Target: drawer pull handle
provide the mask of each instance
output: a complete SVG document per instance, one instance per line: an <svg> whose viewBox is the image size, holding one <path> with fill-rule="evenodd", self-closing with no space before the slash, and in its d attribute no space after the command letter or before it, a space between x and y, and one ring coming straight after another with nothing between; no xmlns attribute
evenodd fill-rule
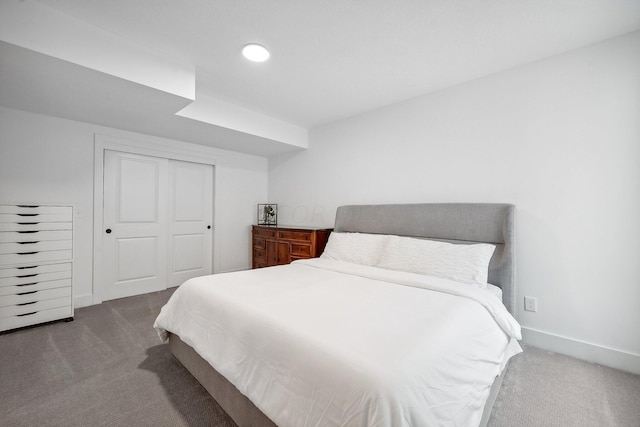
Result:
<svg viewBox="0 0 640 427"><path fill-rule="evenodd" d="M34 282L32 283L20 284L16 285L19 287L30 286L38 284L40 282Z"/></svg>
<svg viewBox="0 0 640 427"><path fill-rule="evenodd" d="M25 295L34 294L38 292L39 291L30 291L26 292L19 293L16 295Z"/></svg>
<svg viewBox="0 0 640 427"><path fill-rule="evenodd" d="M25 231L17 231L18 233L23 234L28 234L37 233L40 231L36 230L29 230Z"/></svg>
<svg viewBox="0 0 640 427"><path fill-rule="evenodd" d="M17 304L15 305L19 306L24 306L34 304L38 301L30 301L32 302L28 302Z"/></svg>
<svg viewBox="0 0 640 427"><path fill-rule="evenodd" d="M30 214L19 213L16 215L26 217L32 217L40 215L36 213L35 214L29 213Z"/></svg>
<svg viewBox="0 0 640 427"><path fill-rule="evenodd" d="M35 244L40 242L38 241L32 241L28 242L17 242L17 243L22 245L31 244Z"/></svg>
<svg viewBox="0 0 640 427"><path fill-rule="evenodd" d="M23 266L19 267L16 268L20 269L29 269L36 268L39 266Z"/></svg>
<svg viewBox="0 0 640 427"><path fill-rule="evenodd" d="M38 275L38 273L33 274L25 275L15 276L18 278L23 278L34 277Z"/></svg>
<svg viewBox="0 0 640 427"><path fill-rule="evenodd" d="M21 317L31 315L38 313L37 311L33 312L32 312L15 315L18 317Z"/></svg>
<svg viewBox="0 0 640 427"><path fill-rule="evenodd" d="M37 225L40 223L38 222L19 222L16 224L21 225Z"/></svg>
<svg viewBox="0 0 640 427"><path fill-rule="evenodd" d="M17 253L17 255L33 255L38 253L38 251L33 251L35 252L25 252Z"/></svg>
<svg viewBox="0 0 640 427"><path fill-rule="evenodd" d="M37 208L40 206L38 205L17 205L18 207L23 208Z"/></svg>

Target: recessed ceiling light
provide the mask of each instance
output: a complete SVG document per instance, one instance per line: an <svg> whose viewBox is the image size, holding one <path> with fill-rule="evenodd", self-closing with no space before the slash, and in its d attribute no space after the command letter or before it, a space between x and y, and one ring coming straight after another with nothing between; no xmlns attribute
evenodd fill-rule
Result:
<svg viewBox="0 0 640 427"><path fill-rule="evenodd" d="M263 46L255 43L251 43L244 46L242 52L245 57L249 60L255 62L263 62L267 60L270 56L269 51Z"/></svg>

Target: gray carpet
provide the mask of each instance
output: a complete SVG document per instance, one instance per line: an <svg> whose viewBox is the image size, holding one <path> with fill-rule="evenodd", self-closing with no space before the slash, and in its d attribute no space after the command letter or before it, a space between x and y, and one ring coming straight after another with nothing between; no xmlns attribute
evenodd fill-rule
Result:
<svg viewBox="0 0 640 427"><path fill-rule="evenodd" d="M50 324L0 335L0 426L231 426L235 425L206 392L171 355L152 329L152 322L172 291L172 290L117 300L76 310L75 322ZM640 377L527 346L524 353L514 358L506 375L489 423L491 427L546 426L599 426L640 427Z"/></svg>

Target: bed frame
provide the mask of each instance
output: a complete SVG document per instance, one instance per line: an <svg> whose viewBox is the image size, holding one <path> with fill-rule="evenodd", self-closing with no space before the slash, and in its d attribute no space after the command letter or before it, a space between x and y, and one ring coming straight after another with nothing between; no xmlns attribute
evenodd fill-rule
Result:
<svg viewBox="0 0 640 427"><path fill-rule="evenodd" d="M358 232L380 234L391 234L439 240L463 244L480 243L490 243L496 246L489 268L489 282L503 289L503 301L507 309L513 314L515 309L514 266L515 257L514 224L515 206L507 204L445 203L436 204L349 205L337 208L334 231L339 232ZM176 335L169 333L169 348L174 355L205 388L235 422L239 427L272 427L277 426L247 398ZM496 378L485 406L480 427L486 426L506 369Z"/></svg>

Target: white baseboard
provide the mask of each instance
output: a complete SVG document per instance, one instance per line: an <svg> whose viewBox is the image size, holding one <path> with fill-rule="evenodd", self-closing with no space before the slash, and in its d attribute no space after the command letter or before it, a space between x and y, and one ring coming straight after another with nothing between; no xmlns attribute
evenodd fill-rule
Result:
<svg viewBox="0 0 640 427"><path fill-rule="evenodd" d="M96 304L95 303L93 294L87 294L83 295L75 296L73 298L73 302L74 308L79 308L88 306Z"/></svg>
<svg viewBox="0 0 640 427"><path fill-rule="evenodd" d="M529 328L522 327L523 341L527 344L540 348L563 354L583 360L622 370L636 374L640 374L640 355L634 354L589 343Z"/></svg>

